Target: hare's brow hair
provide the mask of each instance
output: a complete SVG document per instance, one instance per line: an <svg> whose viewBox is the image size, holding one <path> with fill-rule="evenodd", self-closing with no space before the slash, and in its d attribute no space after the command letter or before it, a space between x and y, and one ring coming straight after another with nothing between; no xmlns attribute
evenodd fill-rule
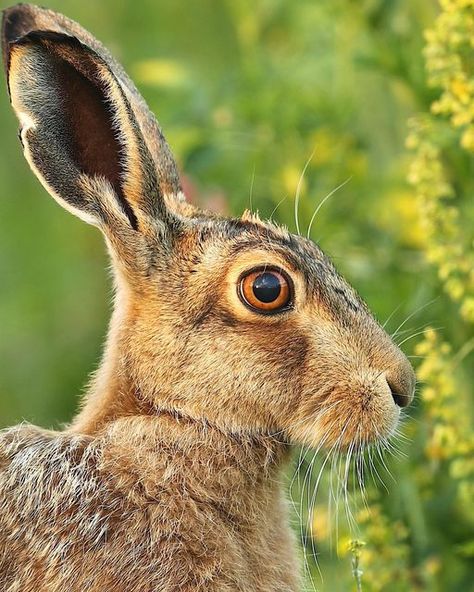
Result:
<svg viewBox="0 0 474 592"><path fill-rule="evenodd" d="M290 245L282 244L281 240L271 241L264 241L258 238L248 238L246 239L232 244L230 248L230 254L234 255L247 250L255 249L268 250L269 254L276 254L287 261L290 266L300 271L304 272L305 268L302 258L298 256L296 252L292 250Z"/></svg>
<svg viewBox="0 0 474 592"><path fill-rule="evenodd" d="M248 220L244 220L240 218L231 218L223 220L223 229L229 237L234 237L247 232L255 232L260 234L263 232L276 240L292 240L291 234L285 229L275 225L270 222Z"/></svg>

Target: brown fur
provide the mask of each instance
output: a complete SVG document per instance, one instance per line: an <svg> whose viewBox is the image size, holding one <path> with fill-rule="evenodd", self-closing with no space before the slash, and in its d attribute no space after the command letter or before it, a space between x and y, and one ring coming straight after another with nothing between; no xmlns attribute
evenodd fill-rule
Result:
<svg viewBox="0 0 474 592"><path fill-rule="evenodd" d="M174 163L157 124L126 75L97 40L63 16L26 4L8 9L4 15L3 40L12 104L20 120L22 144L33 171L58 202L103 231L114 264L116 287L115 308L101 366L92 381L79 414L64 432L53 433L27 425L5 431L0 440L0 587L7 592L109 591L113 592L200 591L295 592L299 585L299 572L280 480L291 442L316 446L357 446L391 434L398 420L399 406L410 403L415 379L409 363L367 310L366 306L315 244L248 213L240 219L225 219L199 211L183 201ZM238 296L238 277L259 265L283 269L294 284L294 306L276 315L261 315L247 308ZM65 78L75 83L84 117L77 119ZM87 123L99 119L92 136L87 133ZM109 146L98 165L102 142Z"/></svg>

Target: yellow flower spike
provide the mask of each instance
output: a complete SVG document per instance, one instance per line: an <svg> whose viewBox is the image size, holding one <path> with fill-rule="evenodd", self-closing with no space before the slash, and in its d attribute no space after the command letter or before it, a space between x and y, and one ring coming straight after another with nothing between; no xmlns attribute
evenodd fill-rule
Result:
<svg viewBox="0 0 474 592"><path fill-rule="evenodd" d="M474 296L470 296L472 297L467 297L463 302L461 308L461 313L464 318L469 321L473 323L474 323Z"/></svg>
<svg viewBox="0 0 474 592"><path fill-rule="evenodd" d="M470 88L464 76L459 75L458 77L453 80L450 85L450 89L454 95L456 97L464 104L468 103L471 97Z"/></svg>
<svg viewBox="0 0 474 592"><path fill-rule="evenodd" d="M469 151L473 151L474 153L474 129L473 127L469 127L463 134L461 138L461 143L462 147Z"/></svg>

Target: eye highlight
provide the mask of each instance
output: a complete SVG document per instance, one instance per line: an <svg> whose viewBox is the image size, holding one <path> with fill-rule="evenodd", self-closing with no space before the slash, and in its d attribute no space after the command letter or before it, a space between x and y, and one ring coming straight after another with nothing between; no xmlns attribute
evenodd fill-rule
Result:
<svg viewBox="0 0 474 592"><path fill-rule="evenodd" d="M278 270L270 268L262 268L245 273L241 278L238 288L240 298L248 308L256 312L267 314L276 313L290 309L292 301L292 285L291 281L286 274Z"/></svg>

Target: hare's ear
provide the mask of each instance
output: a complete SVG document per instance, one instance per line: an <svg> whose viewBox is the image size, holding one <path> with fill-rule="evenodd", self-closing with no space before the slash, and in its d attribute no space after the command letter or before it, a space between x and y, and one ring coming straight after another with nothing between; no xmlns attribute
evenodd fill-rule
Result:
<svg viewBox="0 0 474 592"><path fill-rule="evenodd" d="M3 21L3 44L11 102L21 124L20 135L26 157L31 167L42 183L57 201L87 222L100 226L110 235L121 234L125 225L130 229L143 231L153 225L170 227L176 221L165 205L165 194L179 194L179 184L176 168L156 122L133 85L103 47L76 24L55 13L29 5L19 5L5 11Z"/></svg>

